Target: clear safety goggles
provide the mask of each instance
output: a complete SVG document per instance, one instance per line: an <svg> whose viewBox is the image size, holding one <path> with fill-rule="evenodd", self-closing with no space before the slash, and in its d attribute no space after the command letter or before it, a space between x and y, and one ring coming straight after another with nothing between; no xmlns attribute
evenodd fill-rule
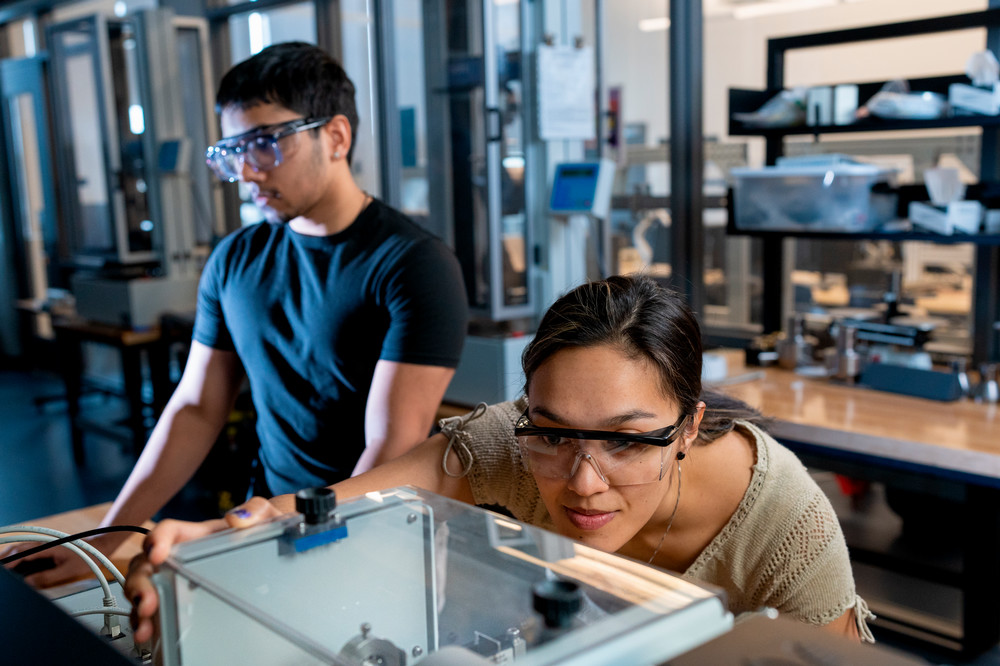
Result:
<svg viewBox="0 0 1000 666"><path fill-rule="evenodd" d="M529 471L546 478L567 479L574 477L582 462L590 463L604 483L615 486L632 485L654 482L663 478L667 449L681 434L688 415L682 415L675 424L653 431L642 433L633 433L541 427L535 426L524 413L515 424L514 433L519 445L524 463Z"/></svg>
<svg viewBox="0 0 1000 666"><path fill-rule="evenodd" d="M206 151L206 163L221 180L231 183L239 180L245 162L256 171L266 171L274 168L284 161L279 141L294 134L324 125L331 120L331 116L324 118L302 118L255 129L242 135L225 139L209 147Z"/></svg>

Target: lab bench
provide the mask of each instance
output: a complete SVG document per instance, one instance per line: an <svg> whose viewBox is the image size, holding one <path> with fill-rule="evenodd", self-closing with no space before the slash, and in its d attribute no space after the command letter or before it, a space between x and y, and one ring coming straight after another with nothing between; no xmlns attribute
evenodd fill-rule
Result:
<svg viewBox="0 0 1000 666"><path fill-rule="evenodd" d="M956 589L961 595L961 610L955 622L941 623L939 619L906 612L868 600L879 617L874 628L967 655L978 654L1000 641L1000 606L995 601L1000 589L1000 470L1000 407L967 400L940 402L833 383L828 379L807 378L786 370L767 368L760 379L723 386L722 390L751 404L772 420L768 430L812 469L827 470L857 480L882 483L911 497L928 499L903 515L904 529L907 522L940 546L952 547L957 555L948 561L926 557L916 549L878 547L864 530L844 530L853 561L929 583ZM951 507L948 524L936 523L918 510L921 505ZM874 539L884 545L907 537L903 533ZM953 537L954 543L940 543Z"/></svg>

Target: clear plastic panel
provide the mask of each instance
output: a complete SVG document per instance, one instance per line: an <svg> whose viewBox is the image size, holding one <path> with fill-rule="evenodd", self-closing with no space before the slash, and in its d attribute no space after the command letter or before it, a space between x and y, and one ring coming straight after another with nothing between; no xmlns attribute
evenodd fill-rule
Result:
<svg viewBox="0 0 1000 666"><path fill-rule="evenodd" d="M35 96L29 93L24 93L8 99L8 110L11 128L11 140L16 164L21 165L12 174L17 193L16 200L20 204L16 214L18 218L16 222L20 228L27 268L29 297L33 299L42 299L46 297L48 288L47 266L50 259L47 255L43 227L43 220L47 213L42 180L41 161L42 157L38 139L39 128L36 123ZM33 317L33 332L40 337L51 339L53 335L50 314L40 313Z"/></svg>
<svg viewBox="0 0 1000 666"><path fill-rule="evenodd" d="M76 221L76 245L78 250L87 254L113 254L116 247L103 143L105 133L102 125L97 70L97 47L92 30L72 31L55 32L55 52L62 55L65 79L57 83L66 97L67 108L74 110L68 116L71 146L73 158L72 167L76 185L76 202L74 206L79 217Z"/></svg>
<svg viewBox="0 0 1000 666"><path fill-rule="evenodd" d="M110 28L109 52L113 79L110 83L114 89L114 111L120 149L120 170L118 181L124 200L125 243L130 254L153 251L153 232L154 226L148 193L150 187L157 185L147 182L147 158L142 137L146 130L147 112L142 103L139 79L138 46L133 28L127 24Z"/></svg>
<svg viewBox="0 0 1000 666"><path fill-rule="evenodd" d="M501 270L502 297L504 306L515 306L527 303L528 296L527 273L527 218L525 208L525 143L523 118L524 106L521 46L521 2L493 1L495 40L497 54L498 86L497 105L500 129Z"/></svg>

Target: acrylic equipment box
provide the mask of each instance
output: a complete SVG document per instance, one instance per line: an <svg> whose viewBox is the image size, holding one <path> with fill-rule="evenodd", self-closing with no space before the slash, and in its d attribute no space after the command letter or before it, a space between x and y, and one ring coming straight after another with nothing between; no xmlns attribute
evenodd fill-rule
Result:
<svg viewBox="0 0 1000 666"><path fill-rule="evenodd" d="M343 501L318 520L294 513L245 530L223 532L178 545L154 579L161 597L162 663L166 666L194 664L389 666L495 665L514 662L520 666L602 666L662 663L732 629L733 623L723 592L488 511L406 486ZM549 627L554 614L562 619L559 630Z"/></svg>
<svg viewBox="0 0 1000 666"><path fill-rule="evenodd" d="M859 164L832 164L765 167L761 168L733 168L733 221L736 229L745 231L830 232L854 233L871 231L883 224L896 218L897 197L886 188L884 192L872 189L876 184L889 182L891 171L873 165Z"/></svg>

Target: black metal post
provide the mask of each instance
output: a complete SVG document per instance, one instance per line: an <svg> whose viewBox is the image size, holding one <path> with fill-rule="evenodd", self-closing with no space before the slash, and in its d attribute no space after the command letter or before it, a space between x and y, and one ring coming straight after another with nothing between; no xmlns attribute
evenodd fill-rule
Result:
<svg viewBox="0 0 1000 666"><path fill-rule="evenodd" d="M672 269L671 280L673 287L685 295L691 308L700 314L704 306L704 268L703 179L704 156L703 107L703 13L701 0L670 2L669 56L669 85L671 185L671 227L669 256ZM667 255L662 245L656 249L659 258Z"/></svg>
<svg viewBox="0 0 1000 666"><path fill-rule="evenodd" d="M784 318L783 306L784 280L784 246L782 237L768 236L762 240L762 324L764 333L782 330ZM769 40L767 50L767 86L769 90L777 91L783 88L784 68L784 49L778 46L774 40ZM766 165L774 165L783 151L783 138L779 136L766 139L765 160Z"/></svg>
<svg viewBox="0 0 1000 666"><path fill-rule="evenodd" d="M343 50L341 24L341 0L320 0L315 3L317 34L317 45L342 63L343 59Z"/></svg>
<svg viewBox="0 0 1000 666"><path fill-rule="evenodd" d="M1000 331L996 327L1000 314L1000 248L994 246L978 245L975 254L975 272L972 328L973 332L973 361L978 364L987 361L1000 361ZM1000 130L994 127L983 127L981 137L980 182L995 182L1000 180ZM1000 29L992 24L987 27L987 48L995 54L1000 53ZM1000 6L1000 0L989 0L989 6L992 10Z"/></svg>

